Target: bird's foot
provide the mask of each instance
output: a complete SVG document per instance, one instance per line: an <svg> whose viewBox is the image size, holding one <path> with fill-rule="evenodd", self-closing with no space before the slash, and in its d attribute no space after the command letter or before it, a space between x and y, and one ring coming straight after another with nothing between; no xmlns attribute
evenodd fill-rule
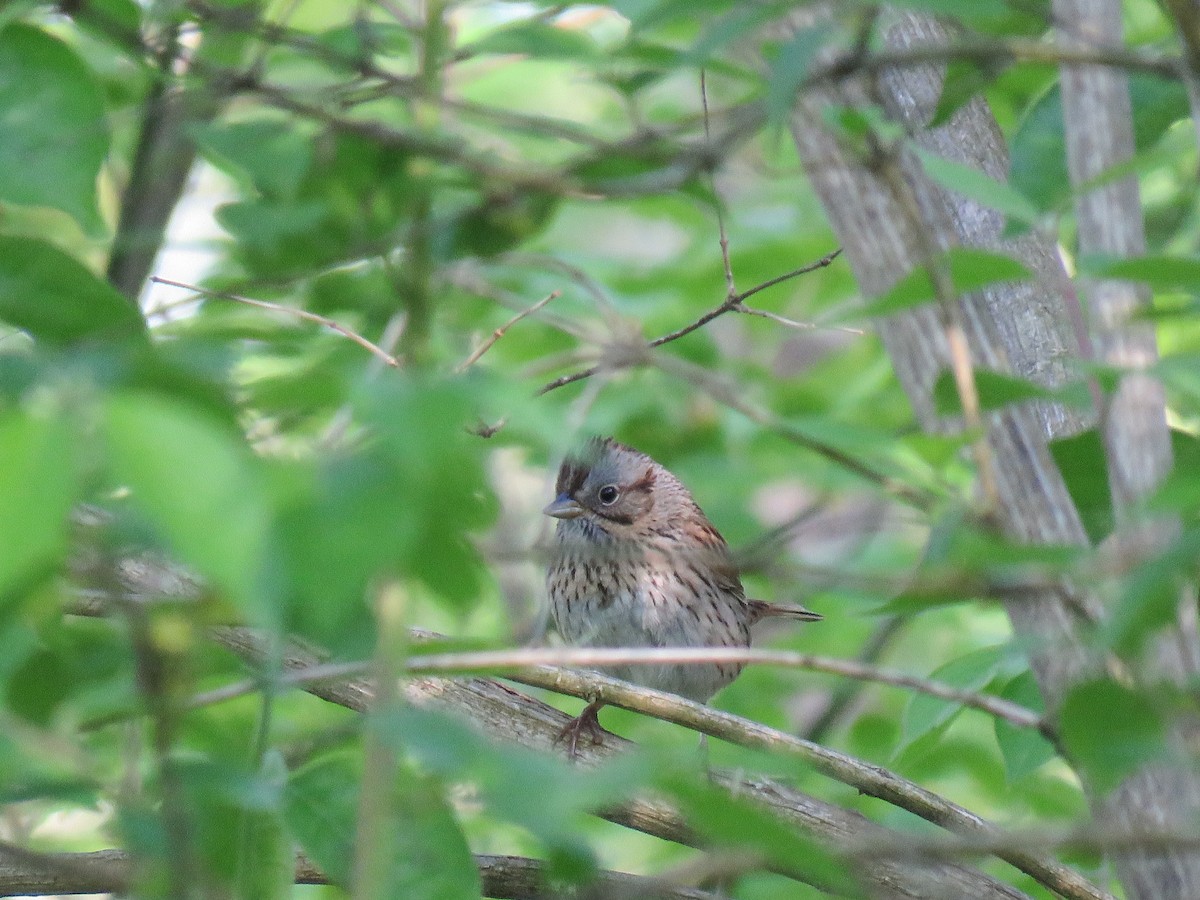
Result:
<svg viewBox="0 0 1200 900"><path fill-rule="evenodd" d="M582 739L586 736L592 746L602 743L605 735L609 734L598 722L598 711L604 704L599 701L593 701L586 706L579 716L567 723L558 734L555 740L555 744L566 743L569 756L573 759L577 758Z"/></svg>

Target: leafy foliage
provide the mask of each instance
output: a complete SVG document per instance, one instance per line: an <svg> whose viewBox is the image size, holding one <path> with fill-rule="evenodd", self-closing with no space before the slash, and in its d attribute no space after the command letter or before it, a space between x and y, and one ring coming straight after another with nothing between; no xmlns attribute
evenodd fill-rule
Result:
<svg viewBox="0 0 1200 900"><path fill-rule="evenodd" d="M338 896L381 859L378 896L473 898L484 890L473 852L537 856L551 885L585 885L604 867L669 873L693 851L620 834L591 815L648 792L675 806L709 848L753 863L725 874L735 897L801 897L861 889L842 852L706 778L690 733L612 709L605 720L640 748L585 774L550 754L500 745L470 724L400 702L358 718L294 689L280 663L286 640L303 639L336 661L400 659L380 597L401 596L400 624L449 632L478 646L505 647L539 636L541 509L557 459L587 433L611 433L657 457L687 483L743 559L749 595L816 607L824 624L760 634L766 645L880 664L1047 716L1028 659L1045 648L1017 642L994 600L1032 583L1072 581L1109 600L1117 615L1086 637L1121 672L1174 623L1200 553L1195 431L1200 420L1200 228L1195 212L1197 153L1185 86L1139 63L1131 85L1136 156L1120 173L1139 177L1151 227L1145 256L1071 259L1086 307L1089 278L1135 279L1155 298L1134 325L1156 330L1178 465L1146 507L1117 510L1100 431L1055 441L1052 451L1093 547L1033 547L999 535L978 512L970 434L921 434L873 323L964 295L1041 277L1003 248L947 247L878 296L861 297L844 259L768 286L837 246L786 136L795 93L870 68L887 26L867 4L833 4L833 16L781 39L778 18L804 4L622 0L592 5L426 2L422 18L395 3L95 2L14 5L0 12L0 300L0 797L33 824L76 812L78 828L37 831L28 842L50 852L120 845L135 857L132 893L142 896ZM938 696L869 687L796 670L750 668L716 702L724 708L881 765L995 820L1073 825L1086 808L1084 788L1107 793L1139 767L1172 759L1165 737L1187 698L1113 676L1080 684L1055 713L1055 735ZM880 105L829 107L823 122L866 166L882 152L916 155L933 182L1006 218L1009 234L1053 233L1071 256L1075 191L1066 173L1062 99L1052 67L1014 51L1051 33L1048 2L905 0L896 7L954 19L962 39L935 116L946 122L981 92L996 109L1012 154L1006 181L922 150ZM1051 384L981 369L972 373L984 413L1051 401L1084 410L1121 380L1069 346L1069 378ZM780 759L714 742L714 764L768 774L909 834L912 817ZM1125 517L1173 517L1155 551L1116 566L1105 548ZM1135 51L1178 53L1177 41L1150 0L1132 0ZM212 647L206 629L229 622L259 628L269 657L249 663ZM125 297L115 273L149 250L161 277L206 285L195 297L160 284ZM932 390L937 413L956 423L963 400L948 373ZM295 849L313 861L334 887L293 887ZM390 756L380 797L365 791L374 743ZM385 809L378 834L360 829L371 802ZM592 376L543 392L550 379L595 368ZM715 310L703 327L647 347ZM532 316L512 319L552 292L561 294ZM1070 860L1102 884L1110 871Z"/></svg>

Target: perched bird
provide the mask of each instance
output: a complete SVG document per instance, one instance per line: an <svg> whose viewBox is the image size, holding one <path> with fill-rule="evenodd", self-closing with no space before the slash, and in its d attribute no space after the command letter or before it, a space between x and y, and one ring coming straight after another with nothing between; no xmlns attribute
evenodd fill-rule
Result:
<svg viewBox="0 0 1200 900"><path fill-rule="evenodd" d="M764 617L779 616L814 622L822 617L804 608L747 599L725 541L696 503L687 488L670 472L648 456L610 438L592 438L578 454L566 457L558 472L555 498L543 511L558 520L555 543L546 576L550 607L558 633L570 644L589 647L749 647L751 625ZM603 671L623 680L705 702L739 675L742 664L708 663L612 666ZM574 756L585 732L596 743L603 732L597 718L602 701L591 702L560 734Z"/></svg>

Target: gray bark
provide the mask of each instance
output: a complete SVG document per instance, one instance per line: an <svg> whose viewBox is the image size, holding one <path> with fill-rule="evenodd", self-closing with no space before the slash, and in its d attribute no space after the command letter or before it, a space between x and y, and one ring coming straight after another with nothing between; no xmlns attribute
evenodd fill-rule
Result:
<svg viewBox="0 0 1200 900"><path fill-rule="evenodd" d="M803 92L794 111L793 132L800 156L865 295L880 294L936 251L960 244L1005 250L1040 275L1038 282L990 289L960 299L958 316L967 338L973 367L1020 375L1051 386L1062 381L1068 356L1078 354L1079 337L1072 332L1064 288L1068 283L1051 241L1033 234L1017 241L1001 240L1001 216L977 203L949 193L928 180L913 155L901 153L890 161L896 178L850 154L822 124L824 107L878 102L929 150L1003 180L1008 169L1004 142L986 104L977 97L941 128L926 130L944 77L940 67L923 65L885 71L878 79L847 78ZM1093 422L1076 411L1040 404L1009 408L985 418L998 499L992 518L1004 535L1024 542L1086 546L1087 534L1047 448L1047 439L1075 433ZM1084 632L1104 615L1099 599L1068 583L1004 598L1016 634L1032 646L1032 664L1049 709L1055 710L1073 684L1098 672L1104 661L1087 649ZM931 395L934 382L949 365L948 341L938 309L925 307L880 322L881 335L921 426L939 433L962 426L936 416ZM1108 423L1113 470L1126 498L1142 495L1170 465L1169 446L1164 452L1161 395L1143 381L1132 381L1116 398L1127 419ZM1102 809L1125 823L1175 824L1196 819L1198 790L1196 779L1187 773L1159 768L1139 772ZM1200 857L1183 853L1157 853L1122 858L1121 874L1132 897L1200 897ZM949 42L952 34L931 19L904 14L888 36L896 48ZM1145 338L1124 328L1129 299L1122 298L1097 338L1104 352L1111 348L1147 353ZM1136 243L1125 233L1113 247L1127 253ZM1128 186L1116 188L1119 203L1129 203ZM1108 114L1121 118L1123 108L1117 103ZM1105 102L1094 97L1084 102L1096 107ZM1179 670L1169 660L1160 668Z"/></svg>

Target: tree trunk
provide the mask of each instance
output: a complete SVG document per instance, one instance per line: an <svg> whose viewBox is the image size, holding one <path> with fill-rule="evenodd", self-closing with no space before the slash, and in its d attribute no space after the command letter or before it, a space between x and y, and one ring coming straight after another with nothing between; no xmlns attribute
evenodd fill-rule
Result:
<svg viewBox="0 0 1200 900"><path fill-rule="evenodd" d="M826 82L800 95L791 125L799 154L866 297L878 295L939 251L958 245L996 248L1023 261L1039 277L1033 282L993 287L962 298L945 308L933 303L879 322L881 335L921 426L931 432L956 431L963 424L936 415L931 389L951 361L949 333L956 328L965 337L973 369L1010 373L1053 387L1065 378L1065 352L1077 356L1080 339L1071 329L1068 302L1075 302L1052 240L1032 233L1016 240L1001 240L1002 218L997 212L941 188L926 177L912 152L884 150L871 159L848 150L824 124L826 107L877 104L918 136L919 144L947 159L972 166L999 180L1006 180L1008 161L1003 139L986 103L979 97L964 106L944 127L925 130L940 95L943 71L932 64L886 70L876 80L860 74ZM1006 537L1028 543L1085 546L1089 537L1048 449L1047 439L1070 435L1094 424L1092 417L1047 403L1017 405L983 416L995 497L994 522ZM1017 636L1032 646L1032 664L1049 710L1057 709L1072 685L1099 672L1102 661L1086 646L1085 631L1104 618L1099 599L1066 582L1060 585L1003 597ZM1200 786L1190 773L1159 768L1139 771L1108 800L1096 799L1097 809L1128 824L1194 822L1200 810ZM1120 859L1120 873L1130 897L1200 898L1200 855L1157 851ZM1135 403L1138 424L1110 422L1110 469L1141 453L1139 440L1152 442L1153 476L1140 469L1125 482L1138 497L1170 467L1169 445L1163 455L1164 432L1144 423L1163 419L1161 395L1140 389ZM904 13L887 35L891 45L899 48L951 41L951 33L932 19ZM1123 321L1112 329L1109 344L1126 347ZM1156 672L1179 672L1176 662L1161 660Z"/></svg>

